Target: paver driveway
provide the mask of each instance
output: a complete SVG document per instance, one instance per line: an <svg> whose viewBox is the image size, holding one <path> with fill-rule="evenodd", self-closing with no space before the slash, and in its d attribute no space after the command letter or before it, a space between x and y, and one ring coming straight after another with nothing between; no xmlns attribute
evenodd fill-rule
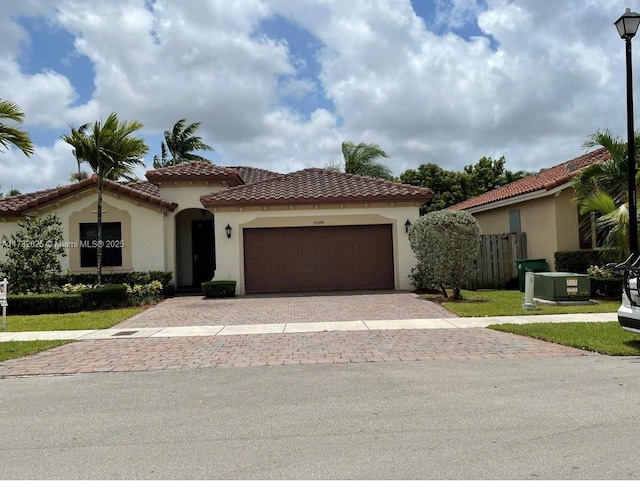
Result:
<svg viewBox="0 0 640 490"><path fill-rule="evenodd" d="M435 303L422 299L415 294L404 292L384 292L386 293L326 294L288 296L246 296L233 298L205 299L201 297L181 297L171 298L119 324L117 328L131 328L214 325L251 325L260 324L370 320L426 319L435 318L452 318L457 316Z"/></svg>
<svg viewBox="0 0 640 490"><path fill-rule="evenodd" d="M52 349L30 357L0 363L0 377L31 375L43 375L218 367L267 366L271 365L435 360L439 359L563 357L589 355L583 351L537 340L481 328L454 328L422 330L364 330L297 333L246 334L213 336L184 336L173 338L114 338L107 340L84 340ZM359 294L253 297L207 300L197 297L180 297L170 299L117 325L118 329L164 327L179 327L198 325L247 325L300 322L333 322L360 320L390 320L456 318L453 314L436 304L421 299L415 294L394 292L383 294Z"/></svg>

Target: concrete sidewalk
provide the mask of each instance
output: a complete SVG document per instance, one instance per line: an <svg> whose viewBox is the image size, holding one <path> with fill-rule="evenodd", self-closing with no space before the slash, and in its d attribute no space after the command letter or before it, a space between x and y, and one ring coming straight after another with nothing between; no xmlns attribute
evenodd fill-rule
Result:
<svg viewBox="0 0 640 490"><path fill-rule="evenodd" d="M113 328L101 330L79 330L28 332L0 332L0 342L46 340L99 340L215 336L317 332L344 331L393 330L457 329L484 328L490 325L503 324L561 323L578 322L617 322L617 313L591 313L589 314L572 314L542 315L454 318L409 319L395 320L370 320L296 323L279 323L240 325L203 325L137 328L117 325Z"/></svg>

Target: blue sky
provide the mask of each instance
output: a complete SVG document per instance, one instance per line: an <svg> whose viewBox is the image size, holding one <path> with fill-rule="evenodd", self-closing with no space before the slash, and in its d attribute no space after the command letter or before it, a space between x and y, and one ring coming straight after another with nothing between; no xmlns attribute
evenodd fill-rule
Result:
<svg viewBox="0 0 640 490"><path fill-rule="evenodd" d="M0 98L16 101L27 114L24 126L36 144L36 154L29 160L16 151L0 153L0 192L15 187L24 192L66 184L76 165L69 148L59 138L73 126L103 118L114 110L123 119L137 119L145 125L142 134L150 147L146 167L159 152L162 133L180 118L202 123L199 135L217 151L207 155L218 164L255 166L283 172L341 162L340 145L345 140L380 144L390 155L386 162L395 174L429 161L457 171L485 156L506 157L508 169L540 170L583 153L582 142L590 132L604 128L625 135L624 46L612 24L627 6L640 11L639 2L541 2L533 0L251 0L235 3L217 0L117 0L102 3L73 0L32 0L0 5Z"/></svg>

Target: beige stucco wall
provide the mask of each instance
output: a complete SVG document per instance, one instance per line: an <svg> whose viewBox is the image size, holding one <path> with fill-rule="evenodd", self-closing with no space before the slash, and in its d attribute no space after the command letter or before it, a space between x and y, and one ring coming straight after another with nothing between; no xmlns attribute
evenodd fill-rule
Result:
<svg viewBox="0 0 640 490"><path fill-rule="evenodd" d="M229 187L225 185L216 183L211 185L195 182L197 183L181 183L177 184L169 183L162 183L159 188L160 197L167 200L179 204L175 212L178 212L184 209L195 208L204 208L200 201L200 197Z"/></svg>
<svg viewBox="0 0 640 490"><path fill-rule="evenodd" d="M105 190L103 197L103 222L122 221L123 255L123 267L104 267L103 272L121 272L133 270L143 271L150 270L165 270L164 239L164 212L158 208L148 207L130 199ZM80 268L80 251L77 245L79 238L79 222L96 222L97 190L92 189L73 196L69 199L61 201L32 213L42 215L53 213L59 217L63 225L63 238L67 255L60 260L63 272L67 270L76 273L94 273L96 268ZM0 222L0 235L15 233L18 228L17 222L12 219L8 222Z"/></svg>
<svg viewBox="0 0 640 490"><path fill-rule="evenodd" d="M557 251L574 251L580 249L579 218L579 214L576 204L572 202L575 194L572 188L562 190L559 195L555 197L556 215L556 223Z"/></svg>
<svg viewBox="0 0 640 490"><path fill-rule="evenodd" d="M558 249L559 238L558 234L560 230L563 236L562 243L569 243L569 236L572 231L564 228L570 225L570 214L566 201L566 197L561 194L559 198L552 195L503 207L488 211L473 213L477 220L483 234L510 233L509 211L520 209L521 231L527 234L527 252L528 258L545 258L550 268L554 271L554 254ZM576 217L576 224L574 228L576 243L578 239ZM561 211L559 220L556 211L557 205Z"/></svg>
<svg viewBox="0 0 640 490"><path fill-rule="evenodd" d="M237 294L245 294L244 278L243 230L248 228L327 226L339 226L371 224L391 224L393 237L395 288L399 290L408 290L413 289L408 276L416 261L410 246L404 224L408 218L413 223L419 216L419 209L416 205L387 207L372 207L339 208L338 206L319 209L309 206L304 209L272 210L261 210L225 211L223 207L215 213L215 229L217 268L214 280L237 280ZM226 238L225 228L228 223L232 228L232 235L230 239Z"/></svg>
<svg viewBox="0 0 640 490"><path fill-rule="evenodd" d="M11 247L10 236L18 232L20 228L17 220L12 218L0 221L0 239L2 242L0 245L0 262L4 262L6 259L6 254L9 247Z"/></svg>

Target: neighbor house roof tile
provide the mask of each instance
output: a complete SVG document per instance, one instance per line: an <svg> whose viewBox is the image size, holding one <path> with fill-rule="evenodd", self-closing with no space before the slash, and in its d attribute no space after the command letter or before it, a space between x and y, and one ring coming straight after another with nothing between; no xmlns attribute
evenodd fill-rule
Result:
<svg viewBox="0 0 640 490"><path fill-rule="evenodd" d="M49 204L83 190L97 185L98 179L95 174L92 177L66 186L9 197L0 200L0 215L9 215L18 216L27 214L31 211L43 205ZM104 188L120 194L164 208L172 211L176 209L177 204L171 202L132 186L123 184L114 181L104 180Z"/></svg>
<svg viewBox="0 0 640 490"><path fill-rule="evenodd" d="M320 169L306 169L261 182L239 186L201 197L201 201L205 206L220 207L254 205L269 205L324 202L383 201L409 201L426 202L431 199L432 193L430 189L333 171Z"/></svg>
<svg viewBox="0 0 640 490"><path fill-rule="evenodd" d="M457 204L450 207L451 210L470 210L482 206L497 203L501 201L534 192L544 190L549 191L570 181L583 169L595 163L606 161L610 159L608 151L602 148L565 162L548 169L544 169L537 173Z"/></svg>

